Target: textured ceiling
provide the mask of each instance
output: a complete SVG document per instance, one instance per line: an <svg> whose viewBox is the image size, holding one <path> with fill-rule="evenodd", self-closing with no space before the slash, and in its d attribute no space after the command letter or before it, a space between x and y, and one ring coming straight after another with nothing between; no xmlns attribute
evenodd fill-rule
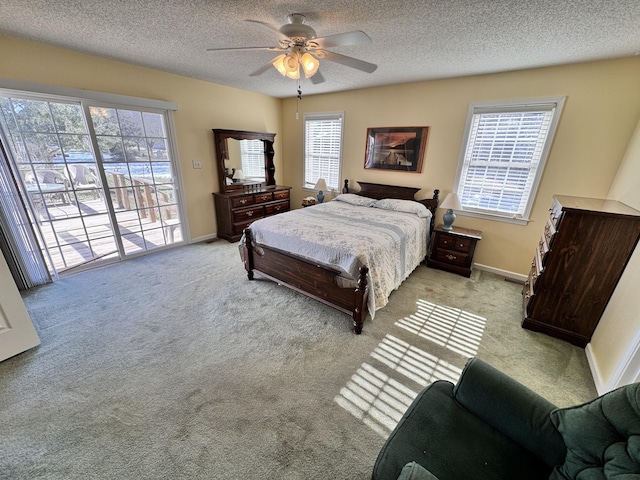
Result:
<svg viewBox="0 0 640 480"><path fill-rule="evenodd" d="M330 50L377 64L379 69L370 74L322 60L320 70L326 81L317 85L302 79L302 91L307 95L418 81L630 56L640 54L640 0L413 0L409 1L363 0L281 1L267 0L0 0L0 33L53 45L282 98L296 96L297 82L281 76L274 68L257 77L249 77L250 73L269 62L277 54L267 51L205 52L206 48L276 45L276 36L243 21L251 18L280 28L290 13L303 13L319 37L355 30L363 30L372 38L372 44L334 48Z"/></svg>

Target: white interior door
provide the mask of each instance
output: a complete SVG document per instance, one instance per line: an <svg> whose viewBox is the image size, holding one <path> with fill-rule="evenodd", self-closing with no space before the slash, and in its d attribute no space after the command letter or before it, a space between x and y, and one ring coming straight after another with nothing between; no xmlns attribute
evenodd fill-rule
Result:
<svg viewBox="0 0 640 480"><path fill-rule="evenodd" d="M0 361L7 359L40 344L40 340L37 334L4 258L1 254L0 257Z"/></svg>

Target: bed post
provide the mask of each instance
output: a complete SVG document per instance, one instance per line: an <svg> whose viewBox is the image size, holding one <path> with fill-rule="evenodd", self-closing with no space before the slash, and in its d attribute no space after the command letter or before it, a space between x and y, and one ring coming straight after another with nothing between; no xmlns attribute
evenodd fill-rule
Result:
<svg viewBox="0 0 640 480"><path fill-rule="evenodd" d="M246 228L244 231L245 243L243 247L244 249L244 256L243 254L245 268L247 271L247 275L249 280L254 280L254 275L253 271L254 265L253 256L254 252L252 242L252 237L250 228Z"/></svg>
<svg viewBox="0 0 640 480"><path fill-rule="evenodd" d="M368 266L362 265L359 270L359 275L357 285L355 291L355 304L353 314L353 326L355 334L361 334L364 320L366 316L367 308L366 310L369 290L368 288L367 275L369 271Z"/></svg>

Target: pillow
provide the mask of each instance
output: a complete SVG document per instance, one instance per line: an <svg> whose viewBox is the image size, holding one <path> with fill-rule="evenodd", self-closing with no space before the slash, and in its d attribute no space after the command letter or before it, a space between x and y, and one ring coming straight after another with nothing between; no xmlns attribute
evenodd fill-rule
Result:
<svg viewBox="0 0 640 480"><path fill-rule="evenodd" d="M383 199L375 202L373 207L388 210L409 213L413 213L417 215L421 218L428 218L431 216L431 212L426 207L426 206L418 202L409 200L391 199Z"/></svg>
<svg viewBox="0 0 640 480"><path fill-rule="evenodd" d="M376 200L371 198L349 193L346 194L341 194L335 197L333 201L342 201L354 205L368 207L373 206L376 202Z"/></svg>
<svg viewBox="0 0 640 480"><path fill-rule="evenodd" d="M400 475L397 480L438 480L438 478L422 466L415 462L410 462L405 465L402 470Z"/></svg>
<svg viewBox="0 0 640 480"><path fill-rule="evenodd" d="M635 475L640 475L640 384L636 383L610 392L590 402L575 407L553 410L550 415L552 421L562 436L567 447L567 453L564 464L555 468L549 480L625 479Z"/></svg>

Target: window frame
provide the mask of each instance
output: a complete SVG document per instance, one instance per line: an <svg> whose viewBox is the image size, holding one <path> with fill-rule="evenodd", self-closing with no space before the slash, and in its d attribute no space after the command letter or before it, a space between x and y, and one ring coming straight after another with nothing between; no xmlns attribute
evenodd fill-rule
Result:
<svg viewBox="0 0 640 480"><path fill-rule="evenodd" d="M340 120L339 149L336 172L335 173L336 183L332 184L330 178L324 178L330 191L340 191L343 150L344 135L345 111L339 111L336 112L308 113L304 115L303 122L303 170L302 189L315 192L314 187L319 177L312 182L307 182L307 171L308 167L307 150L307 122L329 120Z"/></svg>
<svg viewBox="0 0 640 480"><path fill-rule="evenodd" d="M467 156L467 150L469 146L472 126L475 115L494 113L519 113L535 111L548 111L552 112L546 136L532 180L525 206L521 214L511 214L483 209L463 208L455 212L461 215L522 225L526 225L530 220L530 215L550 150L554 140L566 97L545 97L541 98L480 102L472 102L469 106L453 190L462 199L460 195L463 180L462 175L465 169L465 160Z"/></svg>

